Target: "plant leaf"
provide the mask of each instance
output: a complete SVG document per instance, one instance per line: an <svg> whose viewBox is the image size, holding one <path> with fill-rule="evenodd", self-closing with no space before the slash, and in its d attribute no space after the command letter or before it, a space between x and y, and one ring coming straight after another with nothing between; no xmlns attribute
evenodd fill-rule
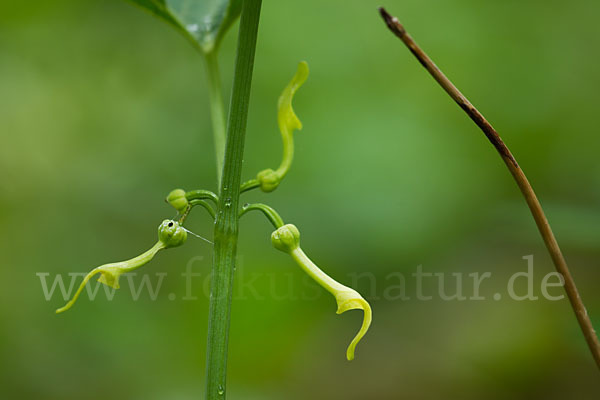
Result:
<svg viewBox="0 0 600 400"><path fill-rule="evenodd" d="M226 31L240 14L242 0L128 0L167 22L186 37L199 49L205 53L210 53L216 49Z"/></svg>

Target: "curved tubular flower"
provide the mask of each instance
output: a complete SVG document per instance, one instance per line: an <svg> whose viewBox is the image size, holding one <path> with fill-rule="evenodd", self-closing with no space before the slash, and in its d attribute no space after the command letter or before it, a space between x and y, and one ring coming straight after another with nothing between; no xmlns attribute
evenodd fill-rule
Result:
<svg viewBox="0 0 600 400"><path fill-rule="evenodd" d="M369 304L360 294L353 289L343 285L334 280L317 267L300 248L300 234L297 228L291 224L287 224L274 231L271 236L271 240L274 247L286 253L291 255L296 262L307 274L335 297L337 304L337 315L349 310L358 309L363 310L364 314L362 326L348 347L346 356L348 360L353 360L356 346L368 330L372 320L372 312Z"/></svg>
<svg viewBox="0 0 600 400"><path fill-rule="evenodd" d="M132 271L148 263L160 250L179 246L183 244L187 238L187 233L183 227L177 222L172 220L164 220L158 228L158 241L152 248L138 256L128 260L120 262L105 264L95 268L85 276L77 291L71 300L64 306L56 310L56 314L61 313L71 308L74 304L83 290L88 281L97 274L101 274L98 281L115 289L119 289L119 277L124 273Z"/></svg>
<svg viewBox="0 0 600 400"><path fill-rule="evenodd" d="M263 192L270 192L276 189L289 170L293 159L294 152L293 131L302 129L302 124L292 108L292 104L293 96L306 80L309 73L308 64L303 61L298 64L297 72L281 94L278 101L278 125L281 133L283 144L283 154L281 164L276 170L270 169L263 170L258 173L256 179L246 182L242 186L241 190L242 192L259 186Z"/></svg>

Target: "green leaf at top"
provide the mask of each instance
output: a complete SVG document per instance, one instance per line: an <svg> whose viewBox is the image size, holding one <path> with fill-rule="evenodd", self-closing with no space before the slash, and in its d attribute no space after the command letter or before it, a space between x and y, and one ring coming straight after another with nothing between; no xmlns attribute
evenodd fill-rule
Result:
<svg viewBox="0 0 600 400"><path fill-rule="evenodd" d="M129 0L166 21L190 40L201 50L206 53L213 51L218 45L224 34L240 13L242 0Z"/></svg>

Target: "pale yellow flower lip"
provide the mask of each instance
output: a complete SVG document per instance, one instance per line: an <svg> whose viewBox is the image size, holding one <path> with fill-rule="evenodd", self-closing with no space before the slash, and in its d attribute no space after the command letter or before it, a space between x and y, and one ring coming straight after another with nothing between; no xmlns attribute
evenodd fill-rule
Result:
<svg viewBox="0 0 600 400"><path fill-rule="evenodd" d="M348 361L352 361L354 358L355 349L358 343L364 336L367 332L372 322L372 311L369 303L365 300L355 290L349 289L358 296L344 301L343 303L340 303L337 296L338 306L337 314L341 314L347 311L357 309L363 310L363 322L359 331L355 336L348 347L346 353Z"/></svg>

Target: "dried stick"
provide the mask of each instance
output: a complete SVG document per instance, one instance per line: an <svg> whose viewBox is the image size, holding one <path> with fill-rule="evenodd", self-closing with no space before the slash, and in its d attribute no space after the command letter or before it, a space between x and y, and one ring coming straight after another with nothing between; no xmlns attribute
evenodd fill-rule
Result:
<svg viewBox="0 0 600 400"><path fill-rule="evenodd" d="M404 43L423 66L452 98L467 114L483 132L498 152L507 166L524 196L546 246L557 270L563 277L565 290L596 364L600 369L600 343L568 267L547 219L532 187L516 160L493 127L484 117L451 82L426 54L415 42L400 23L396 17L392 17L384 8L379 8L380 13L389 29Z"/></svg>

